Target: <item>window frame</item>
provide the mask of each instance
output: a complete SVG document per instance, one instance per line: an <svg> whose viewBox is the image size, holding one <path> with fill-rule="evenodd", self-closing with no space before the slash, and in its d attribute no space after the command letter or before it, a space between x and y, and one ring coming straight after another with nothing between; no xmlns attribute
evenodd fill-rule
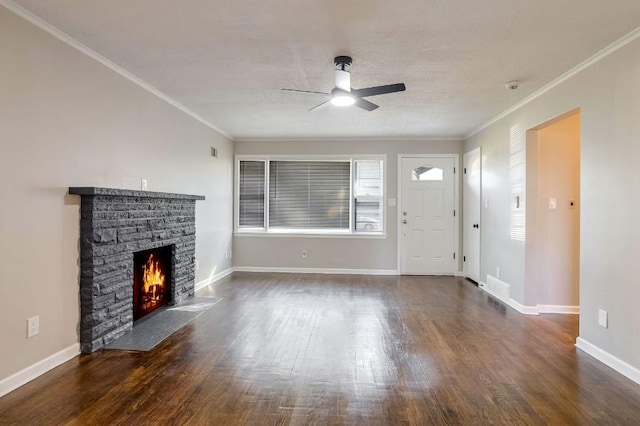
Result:
<svg viewBox="0 0 640 426"><path fill-rule="evenodd" d="M234 218L234 236L294 237L298 236L329 237L370 238L386 238L387 232L387 208L386 204L387 190L386 176L387 158L386 154L304 155L258 155L240 154L234 156ZM269 229L269 167L270 161L296 161L307 162L311 161L326 162L350 162L349 213L349 230L327 229ZM354 192L355 183L354 162L359 160L377 160L381 162L381 174L382 194L380 199L382 216L382 229L378 231L355 231L355 199ZM260 161L265 163L265 176L264 227L260 228L239 227L240 161Z"/></svg>

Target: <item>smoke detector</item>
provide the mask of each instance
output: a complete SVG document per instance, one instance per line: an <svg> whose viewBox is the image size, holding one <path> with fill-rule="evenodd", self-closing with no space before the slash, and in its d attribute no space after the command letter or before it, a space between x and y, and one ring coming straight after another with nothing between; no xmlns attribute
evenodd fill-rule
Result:
<svg viewBox="0 0 640 426"><path fill-rule="evenodd" d="M514 90L518 88L520 84L520 81L516 80L511 80L513 81L508 81L505 85L505 87L509 90Z"/></svg>

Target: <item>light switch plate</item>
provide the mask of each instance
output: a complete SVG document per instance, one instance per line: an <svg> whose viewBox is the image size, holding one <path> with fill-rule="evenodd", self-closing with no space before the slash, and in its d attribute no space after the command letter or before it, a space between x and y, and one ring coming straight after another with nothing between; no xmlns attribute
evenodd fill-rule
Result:
<svg viewBox="0 0 640 426"><path fill-rule="evenodd" d="M598 325L604 328L608 328L608 312L602 309L599 309L598 314Z"/></svg>

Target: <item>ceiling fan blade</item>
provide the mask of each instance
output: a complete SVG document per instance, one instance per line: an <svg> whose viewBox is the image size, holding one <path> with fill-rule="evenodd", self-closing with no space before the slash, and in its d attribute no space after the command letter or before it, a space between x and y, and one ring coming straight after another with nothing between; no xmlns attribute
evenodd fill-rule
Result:
<svg viewBox="0 0 640 426"><path fill-rule="evenodd" d="M330 99L327 100L309 109L308 111L312 111L313 110L318 109L329 104L330 100Z"/></svg>
<svg viewBox="0 0 640 426"><path fill-rule="evenodd" d="M378 108L379 106L373 103L366 100L360 98L356 98L355 101L354 106L361 108L368 111L372 111Z"/></svg>
<svg viewBox="0 0 640 426"><path fill-rule="evenodd" d="M284 88L283 87L282 91L287 91L300 93L317 94L329 95L331 94L326 92L310 91L294 89Z"/></svg>
<svg viewBox="0 0 640 426"><path fill-rule="evenodd" d="M361 98L370 96L374 96L384 94L398 92L406 90L406 87L404 83L393 84L366 88L360 89L352 89L352 93L357 96Z"/></svg>

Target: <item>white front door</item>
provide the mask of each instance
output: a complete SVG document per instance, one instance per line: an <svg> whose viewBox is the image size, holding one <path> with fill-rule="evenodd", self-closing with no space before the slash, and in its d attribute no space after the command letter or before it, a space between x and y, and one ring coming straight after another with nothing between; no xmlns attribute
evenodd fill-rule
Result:
<svg viewBox="0 0 640 426"><path fill-rule="evenodd" d="M454 235L455 206L454 195L454 180L453 176L455 164L454 157L402 157L400 166L401 198L400 214L401 238L401 273L417 275L451 275L456 271Z"/></svg>
<svg viewBox="0 0 640 426"><path fill-rule="evenodd" d="M481 194L481 153L479 147L463 155L463 205L462 209L463 219L463 272L466 277L478 283L480 282L480 228Z"/></svg>

